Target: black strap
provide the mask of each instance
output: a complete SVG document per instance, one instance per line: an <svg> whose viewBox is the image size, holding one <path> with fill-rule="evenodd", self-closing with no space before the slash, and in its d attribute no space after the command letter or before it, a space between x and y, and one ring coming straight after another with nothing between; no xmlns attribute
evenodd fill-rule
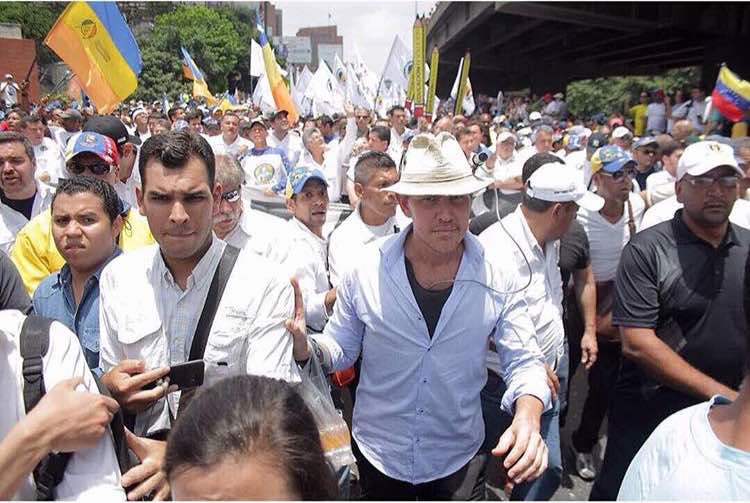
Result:
<svg viewBox="0 0 750 503"><path fill-rule="evenodd" d="M118 462L121 473L124 474L131 468L140 464L135 454L130 451L125 436L124 416L121 408L113 416L108 428ZM96 375L92 373L94 380L101 395L111 398L113 398L109 390Z"/></svg>
<svg viewBox="0 0 750 503"><path fill-rule="evenodd" d="M214 274L193 338L189 355L189 360L199 360L203 358L210 330L217 311L222 296L240 251L241 250L227 244Z"/></svg>
<svg viewBox="0 0 750 503"><path fill-rule="evenodd" d="M22 373L24 381L23 392L25 410L27 414L36 406L46 392L43 374L43 358L47 353L49 346L49 337L50 327L53 320L35 315L28 315L23 323L20 336L20 350L23 361L22 366ZM70 453L48 454L35 468L33 474L36 487L36 499L43 501L54 500L54 489L62 481L66 467L71 457Z"/></svg>

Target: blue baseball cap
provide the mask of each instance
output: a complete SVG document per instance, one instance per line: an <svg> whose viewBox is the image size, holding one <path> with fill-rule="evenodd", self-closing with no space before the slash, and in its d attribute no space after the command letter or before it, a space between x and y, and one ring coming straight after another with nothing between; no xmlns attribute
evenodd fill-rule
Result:
<svg viewBox="0 0 750 503"><path fill-rule="evenodd" d="M313 179L318 179L327 187L329 186L324 174L320 170L302 166L293 169L291 173L288 175L285 193L285 197L290 198L294 195L299 194L303 189L308 180Z"/></svg>
<svg viewBox="0 0 750 503"><path fill-rule="evenodd" d="M93 153L110 165L114 165L119 163L119 157L115 142L110 137L94 132L82 131L72 143L70 143L66 152L66 162L69 161L79 154L84 153Z"/></svg>
<svg viewBox="0 0 750 503"><path fill-rule="evenodd" d="M590 161L592 174L602 170L608 173L614 173L621 170L629 164L635 165L636 163L630 155L630 154L617 145L607 145L598 149L592 156Z"/></svg>

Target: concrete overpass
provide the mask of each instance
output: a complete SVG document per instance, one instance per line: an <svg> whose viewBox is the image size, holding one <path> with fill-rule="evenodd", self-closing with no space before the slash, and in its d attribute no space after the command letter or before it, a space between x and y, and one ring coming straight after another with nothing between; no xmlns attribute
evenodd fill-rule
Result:
<svg viewBox="0 0 750 503"><path fill-rule="evenodd" d="M675 67L702 66L702 83L710 93L722 61L746 79L750 79L750 3L697 2L439 2L428 23L427 54L436 45L440 52L438 95L447 95L455 78L460 58L468 48L472 57L470 76L474 91L494 95L500 89L505 91L530 87L536 93L561 90L571 81L589 78L623 75L653 75Z"/></svg>

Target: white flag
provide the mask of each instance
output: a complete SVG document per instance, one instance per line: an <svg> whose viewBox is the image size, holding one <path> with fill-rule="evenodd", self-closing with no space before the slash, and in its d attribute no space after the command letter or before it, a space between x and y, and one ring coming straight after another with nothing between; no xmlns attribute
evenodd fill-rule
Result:
<svg viewBox="0 0 750 503"><path fill-rule="evenodd" d="M266 75L263 73L260 77L253 92L252 99L253 103L261 109L262 113L267 114L276 110L276 106L275 101L271 92L270 86Z"/></svg>
<svg viewBox="0 0 750 503"><path fill-rule="evenodd" d="M346 98L354 107L361 107L369 110L373 110L373 103L371 98L367 96L367 94L362 84L351 66L347 66L346 71Z"/></svg>
<svg viewBox="0 0 750 503"><path fill-rule="evenodd" d="M318 69L313 76L308 85L305 91L304 96L310 99L313 104L313 110L315 114L326 114L330 115L339 112L343 110L343 97L333 75L325 62L320 58Z"/></svg>
<svg viewBox="0 0 750 503"><path fill-rule="evenodd" d="M407 89L408 85L408 77L412 60L412 56L407 46L403 43L398 35L396 35L392 44L386 64L382 74L382 78L381 87L378 91L383 92L382 86L389 81L398 88Z"/></svg>
<svg viewBox="0 0 750 503"><path fill-rule="evenodd" d="M255 77L259 77L265 73L265 68L263 56L262 49L258 43L253 39L251 41L251 52L250 71L250 75Z"/></svg>

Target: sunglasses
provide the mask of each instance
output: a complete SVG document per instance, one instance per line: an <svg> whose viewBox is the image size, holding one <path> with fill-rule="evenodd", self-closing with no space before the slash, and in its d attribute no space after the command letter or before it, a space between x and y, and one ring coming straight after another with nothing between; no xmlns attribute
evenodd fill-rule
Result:
<svg viewBox="0 0 750 503"><path fill-rule="evenodd" d="M231 191L225 192L221 195L222 200L232 203L237 202L240 198L240 189L236 189Z"/></svg>
<svg viewBox="0 0 750 503"><path fill-rule="evenodd" d="M356 119L369 119L369 115L355 115Z"/></svg>
<svg viewBox="0 0 750 503"><path fill-rule="evenodd" d="M696 188L705 190L713 186L713 184L718 182L721 188L734 189L737 187L739 181L739 177L732 175L728 175L730 176L714 177L707 176L687 177L686 176L685 181Z"/></svg>
<svg viewBox="0 0 750 503"><path fill-rule="evenodd" d="M601 173L612 178L615 181L619 181L623 180L626 176L632 179L637 175L637 170L634 168L625 168L612 173L607 172L602 170Z"/></svg>
<svg viewBox="0 0 750 503"><path fill-rule="evenodd" d="M74 175L81 175L88 170L92 175L100 176L111 172L112 166L102 161L97 163L84 165L77 163L73 162L68 164L67 169Z"/></svg>

